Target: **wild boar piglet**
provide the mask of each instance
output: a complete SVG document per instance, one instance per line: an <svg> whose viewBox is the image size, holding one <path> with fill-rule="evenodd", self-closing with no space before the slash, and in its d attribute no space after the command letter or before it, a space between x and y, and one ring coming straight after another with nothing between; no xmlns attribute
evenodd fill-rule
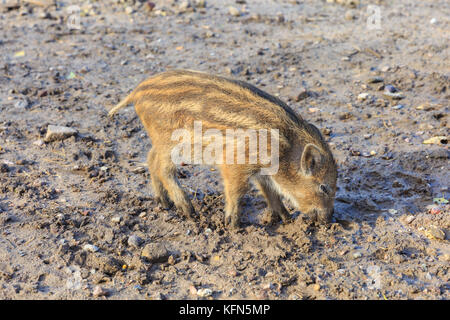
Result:
<svg viewBox="0 0 450 320"><path fill-rule="evenodd" d="M266 199L270 222L289 221L290 216L282 201L286 199L299 210L322 222L329 222L332 217L336 190L337 170L335 161L328 145L317 128L304 120L286 104L277 98L245 82L188 70L172 70L155 75L144 81L123 100L109 112L111 116L131 102L152 141L152 147L148 154L148 163L155 199L167 208L174 204L185 216L192 217L194 210L189 197L177 180L176 165L183 163L215 165L219 168L223 179L225 198L225 223L239 228L241 210L240 201L249 189L249 183L256 185Z"/></svg>

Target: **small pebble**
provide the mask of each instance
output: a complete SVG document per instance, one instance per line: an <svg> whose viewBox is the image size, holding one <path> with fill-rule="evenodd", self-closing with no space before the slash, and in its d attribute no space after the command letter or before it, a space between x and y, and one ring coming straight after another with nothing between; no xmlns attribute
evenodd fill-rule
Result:
<svg viewBox="0 0 450 320"><path fill-rule="evenodd" d="M384 81L385 80L381 77L371 77L373 78L369 78L368 83L379 83Z"/></svg>
<svg viewBox="0 0 450 320"><path fill-rule="evenodd" d="M143 218L147 216L147 213L144 211L140 213L139 216L141 218Z"/></svg>
<svg viewBox="0 0 450 320"><path fill-rule="evenodd" d="M147 260L148 262L155 263L162 263L167 261L170 255L168 251L164 245L160 243L151 243L146 245L142 251L141 256Z"/></svg>
<svg viewBox="0 0 450 320"><path fill-rule="evenodd" d="M448 143L448 140L446 136L436 136L429 139L424 140L423 143L424 144L432 144L443 145Z"/></svg>
<svg viewBox="0 0 450 320"><path fill-rule="evenodd" d="M191 285L189 288L189 293L194 296L197 295L197 288L196 290L195 286Z"/></svg>
<svg viewBox="0 0 450 320"><path fill-rule="evenodd" d="M77 130L76 130L72 128L63 126L49 125L47 129L47 131L46 135L44 139L45 142L51 142L57 140L62 140L69 137L77 134Z"/></svg>
<svg viewBox="0 0 450 320"><path fill-rule="evenodd" d="M229 9L229 14L231 14L233 16L240 16L240 12L237 8L230 6Z"/></svg>
<svg viewBox="0 0 450 320"><path fill-rule="evenodd" d="M441 213L442 211L438 208L440 207L432 207L429 211L430 214L432 214L436 215Z"/></svg>
<svg viewBox="0 0 450 320"><path fill-rule="evenodd" d="M333 131L329 128L324 128L323 130L322 128L322 133L325 135L330 136L332 132Z"/></svg>
<svg viewBox="0 0 450 320"><path fill-rule="evenodd" d="M205 8L206 6L206 0L196 0L195 5L198 8Z"/></svg>
<svg viewBox="0 0 450 320"><path fill-rule="evenodd" d="M357 15L355 11L353 10L348 10L345 14L344 18L346 19L344 20L353 20L357 18Z"/></svg>
<svg viewBox="0 0 450 320"><path fill-rule="evenodd" d="M267 290L275 288L275 286L270 282L267 283L262 286L263 289L267 289Z"/></svg>
<svg viewBox="0 0 450 320"><path fill-rule="evenodd" d="M112 218L111 217L111 221L115 223L120 223L122 219L122 217L120 216L116 216Z"/></svg>
<svg viewBox="0 0 450 320"><path fill-rule="evenodd" d="M95 297L107 296L108 295L108 291L104 289L100 286L96 286L93 291L94 298Z"/></svg>
<svg viewBox="0 0 450 320"><path fill-rule="evenodd" d="M392 85L389 84L385 86L385 90L388 92L393 93L397 92L397 89Z"/></svg>
<svg viewBox="0 0 450 320"><path fill-rule="evenodd" d="M203 289L201 289L197 290L197 296L202 297L208 297L212 295L212 293L213 293L211 289L205 288Z"/></svg>
<svg viewBox="0 0 450 320"><path fill-rule="evenodd" d="M143 242L143 240L139 237L135 235L131 235L128 239L128 244L129 246L137 248L140 247Z"/></svg>
<svg viewBox="0 0 450 320"><path fill-rule="evenodd" d="M427 233L427 235L431 238L439 239L440 240L444 240L445 238L445 232L440 228L436 226L432 225L428 228Z"/></svg>
<svg viewBox="0 0 450 320"><path fill-rule="evenodd" d="M99 251L99 248L96 246L91 244L87 244L83 246L83 250L91 252L95 252Z"/></svg>
<svg viewBox="0 0 450 320"><path fill-rule="evenodd" d="M405 222L409 224L416 219L415 218L413 215L408 215L405 220Z"/></svg>
<svg viewBox="0 0 450 320"><path fill-rule="evenodd" d="M41 139L39 139L35 141L34 140L33 145L40 146L44 145L45 144L43 140Z"/></svg>
<svg viewBox="0 0 450 320"><path fill-rule="evenodd" d="M395 209L390 209L388 210L389 214L391 214L392 215L397 213L398 211Z"/></svg>
<svg viewBox="0 0 450 320"><path fill-rule="evenodd" d="M363 101L367 100L368 96L369 98L369 93L362 93L358 95L358 100Z"/></svg>
<svg viewBox="0 0 450 320"><path fill-rule="evenodd" d="M281 13L277 13L277 17L276 20L278 23L282 23L285 22L285 18L283 14Z"/></svg>
<svg viewBox="0 0 450 320"><path fill-rule="evenodd" d="M141 166L137 167L133 169L132 170L133 173L138 174L144 173L147 170L143 167L139 167Z"/></svg>
<svg viewBox="0 0 450 320"><path fill-rule="evenodd" d="M303 88L297 96L296 99L297 103L298 102L307 98L309 95L308 91L304 88Z"/></svg>

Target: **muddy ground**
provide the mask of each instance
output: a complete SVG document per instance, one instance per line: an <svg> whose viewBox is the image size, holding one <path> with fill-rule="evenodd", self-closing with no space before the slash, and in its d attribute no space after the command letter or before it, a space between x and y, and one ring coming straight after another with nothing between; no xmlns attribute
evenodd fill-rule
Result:
<svg viewBox="0 0 450 320"><path fill-rule="evenodd" d="M444 203L449 197L448 103L449 99L449 27L450 5L446 0L350 1L289 1L249 0L161 1L122 1L43 1L2 1L0 25L0 299L449 299L450 224L449 205ZM185 221L172 210L163 210L153 199L145 161L150 142L131 105L111 121L106 112L147 76L171 68L189 68L245 80L280 98L323 131L338 161L339 177L334 222L327 226L317 225L291 207L295 220L288 225L266 226L263 222L265 203L255 190L246 196L242 230L234 233L224 228L222 185L217 172L207 168L184 166L179 178L188 189L198 213L197 221ZM44 142L49 124L73 128L77 132L66 139ZM433 145L423 141L439 136ZM381 21L374 20L378 7Z"/></svg>

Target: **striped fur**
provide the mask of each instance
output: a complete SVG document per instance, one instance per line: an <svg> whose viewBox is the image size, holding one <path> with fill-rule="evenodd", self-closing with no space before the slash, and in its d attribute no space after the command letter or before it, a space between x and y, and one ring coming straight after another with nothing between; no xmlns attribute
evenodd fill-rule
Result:
<svg viewBox="0 0 450 320"><path fill-rule="evenodd" d="M171 70L154 76L144 81L123 100L109 112L110 117L127 105L133 103L136 111L152 140L152 149L149 154L149 168L156 197L162 203L168 206L172 202L187 215L193 215L193 209L188 197L180 187L175 175L175 166L171 163L169 154L175 143L171 139L171 135L174 130L182 128L192 130L194 121L201 121L204 129L218 129L222 131L229 129L279 129L280 153L280 168L278 173L268 179L258 177L257 170L262 166L254 165L221 165L220 169L224 180L226 203L226 221L237 227L239 223L239 201L248 189L248 180L255 178L256 183L268 201L269 209L276 211L274 217L278 215L285 221L288 217L280 199L284 197L292 200L302 211L315 212L320 217L330 218L332 210L337 176L336 166L330 150L318 129L305 121L281 100L247 83L191 70ZM325 185L330 191L328 196L319 191L319 185ZM316 147L307 149L310 155L303 154L303 150L308 144ZM309 171L301 167L301 163L311 167Z"/></svg>

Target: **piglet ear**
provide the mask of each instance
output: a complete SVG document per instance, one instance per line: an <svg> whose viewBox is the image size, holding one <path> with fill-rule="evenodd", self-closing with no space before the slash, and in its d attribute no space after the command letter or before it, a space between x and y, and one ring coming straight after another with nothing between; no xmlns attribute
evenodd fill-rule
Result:
<svg viewBox="0 0 450 320"><path fill-rule="evenodd" d="M314 144L310 143L305 146L301 158L301 170L304 175L311 175L322 167L324 160L323 156L320 149Z"/></svg>

